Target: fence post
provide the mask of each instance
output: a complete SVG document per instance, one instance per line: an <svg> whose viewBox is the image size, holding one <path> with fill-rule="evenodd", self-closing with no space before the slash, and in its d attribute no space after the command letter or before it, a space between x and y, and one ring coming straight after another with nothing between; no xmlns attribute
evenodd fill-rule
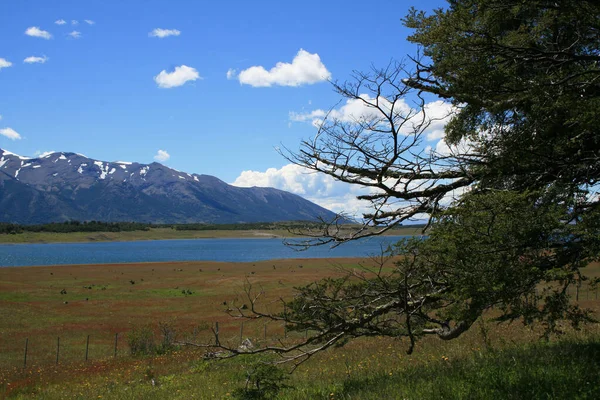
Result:
<svg viewBox="0 0 600 400"><path fill-rule="evenodd" d="M24 370L26 367L27 360L28 344L28 338L26 338L24 354Z"/></svg>
<svg viewBox="0 0 600 400"><path fill-rule="evenodd" d="M58 365L59 361L60 344L60 337L57 337L57 343L56 360L56 365Z"/></svg>
<svg viewBox="0 0 600 400"><path fill-rule="evenodd" d="M117 355L118 338L118 333L119 332L115 333L115 337L114 352L114 356L116 359Z"/></svg>
<svg viewBox="0 0 600 400"><path fill-rule="evenodd" d="M87 363L88 359L89 342L90 335L87 335L86 345L85 360Z"/></svg>
<svg viewBox="0 0 600 400"><path fill-rule="evenodd" d="M240 332L240 345L242 344L243 340L243 333L244 323L245 322L241 321Z"/></svg>
<svg viewBox="0 0 600 400"><path fill-rule="evenodd" d="M217 320L215 323L215 336L216 346L218 346L220 345L219 338L219 324Z"/></svg>

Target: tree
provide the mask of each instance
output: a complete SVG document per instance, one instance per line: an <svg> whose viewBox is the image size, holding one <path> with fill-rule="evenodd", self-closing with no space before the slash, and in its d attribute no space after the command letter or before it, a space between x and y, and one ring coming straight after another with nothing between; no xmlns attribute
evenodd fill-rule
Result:
<svg viewBox="0 0 600 400"><path fill-rule="evenodd" d="M428 215L427 237L397 243L390 256L400 256L392 269L381 266L358 273L352 270L342 279L328 279L299 289L296 298L285 303L284 313L270 314L260 308L260 294L247 287L250 310L234 307L229 311L243 318L268 318L287 322L289 329L310 330L313 334L304 341L288 346L262 348L251 352L274 351L287 356L286 360L304 361L317 352L360 336L386 335L409 338L409 354L420 337L433 334L446 341L458 337L491 307L500 309L499 321L521 319L524 323L542 322L548 335L560 330L559 320L568 320L575 326L592 319L589 313L569 303L568 286L586 279L581 270L600 255L600 203L597 191L600 174L600 3L594 1L554 0L451 0L447 9L436 10L431 16L413 9L403 22L415 32L409 39L421 46L422 55L405 63L393 63L385 69L356 74L353 82L333 85L342 97L363 105L365 111L349 120L331 112L319 125L317 136L302 143L299 151L284 153L294 163L371 190L360 197L372 205L362 228L348 236L334 220L305 245L332 244L380 233L407 220ZM445 151L429 150L424 145L425 132L435 120L428 112L427 101L435 96L452 103L450 120L445 128ZM228 349L231 357L241 353L236 349Z"/></svg>

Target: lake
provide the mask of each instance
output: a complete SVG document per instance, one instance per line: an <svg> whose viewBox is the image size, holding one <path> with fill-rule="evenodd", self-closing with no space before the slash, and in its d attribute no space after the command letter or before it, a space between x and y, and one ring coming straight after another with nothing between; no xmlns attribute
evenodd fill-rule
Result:
<svg viewBox="0 0 600 400"><path fill-rule="evenodd" d="M273 259L307 258L363 257L381 253L381 249L410 236L388 236L367 238L343 244L333 249L326 246L313 247L303 251L298 251L284 245L282 239L206 239L115 242L76 243L26 244L0 244L0 267L78 264L93 264L182 261L202 260L207 261L246 262Z"/></svg>

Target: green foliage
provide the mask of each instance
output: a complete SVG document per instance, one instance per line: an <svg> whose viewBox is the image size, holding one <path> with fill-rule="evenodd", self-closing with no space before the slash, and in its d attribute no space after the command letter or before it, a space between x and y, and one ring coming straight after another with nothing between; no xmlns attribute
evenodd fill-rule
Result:
<svg viewBox="0 0 600 400"><path fill-rule="evenodd" d="M159 335L155 335L154 327L150 324L139 326L134 326L127 334L127 341L130 349L130 353L135 356L144 356L156 354L164 354L177 349L178 347L175 343L177 334L173 321L167 322L159 322L158 327Z"/></svg>
<svg viewBox="0 0 600 400"><path fill-rule="evenodd" d="M424 55L432 59L409 84L453 101L460 108L446 128L446 140L453 143L468 139L479 144L480 160L469 167L485 185L507 185L518 190L540 188L550 185L559 185L564 190L572 190L596 183L600 169L598 158L600 147L597 111L600 107L600 74L598 49L600 45L600 5L597 1L581 0L548 1L544 0L460 0L451 2L448 8L429 15L413 9L404 21L415 33L408 39L422 46Z"/></svg>
<svg viewBox="0 0 600 400"><path fill-rule="evenodd" d="M52 232L59 233L82 232L116 232L147 231L154 225L134 222L111 222L89 221L82 222L74 220L60 223L53 223L37 225L22 225L6 223L0 223L0 234L5 233L11 234L15 233L32 232Z"/></svg>
<svg viewBox="0 0 600 400"><path fill-rule="evenodd" d="M285 382L289 379L288 374L278 367L268 362L257 358L251 361L245 368L245 387L236 389L233 393L233 398L242 400L261 399L277 399L279 394L283 389L290 388Z"/></svg>
<svg viewBox="0 0 600 400"><path fill-rule="evenodd" d="M151 325L145 325L141 326L134 326L127 334L127 340L131 354L135 356L140 355L149 355L155 353L156 347L154 333Z"/></svg>

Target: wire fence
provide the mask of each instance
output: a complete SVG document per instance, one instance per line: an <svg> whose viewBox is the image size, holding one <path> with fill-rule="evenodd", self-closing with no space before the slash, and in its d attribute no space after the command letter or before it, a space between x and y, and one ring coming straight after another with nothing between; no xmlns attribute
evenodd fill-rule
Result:
<svg viewBox="0 0 600 400"><path fill-rule="evenodd" d="M132 357L135 353L132 349L136 334L134 330L113 333L101 332L86 334L67 332L53 338L43 335L30 334L24 337L7 340L0 340L0 371L37 368L51 366L66 368L74 364L87 363ZM308 336L309 332L289 332L284 323L271 321L267 322L247 320L214 321L209 325L203 324L205 328L179 332L176 326L170 324L166 330L160 324L152 327L152 349L148 348L139 354L158 354L162 351L179 347L179 343L213 344L217 341L221 344L231 347L239 346L249 339L253 346L263 346L277 342L297 340Z"/></svg>

